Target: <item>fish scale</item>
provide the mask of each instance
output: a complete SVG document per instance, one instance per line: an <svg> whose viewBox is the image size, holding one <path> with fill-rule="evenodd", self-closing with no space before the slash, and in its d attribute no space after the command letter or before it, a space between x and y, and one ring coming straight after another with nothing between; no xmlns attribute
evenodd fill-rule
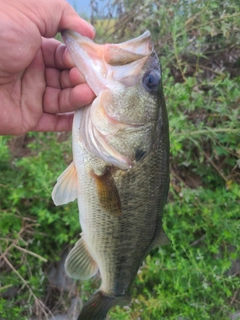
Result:
<svg viewBox="0 0 240 320"><path fill-rule="evenodd" d="M75 113L73 125L73 162L60 177L53 191L53 200L57 205L78 199L81 226L82 230L81 237L67 257L65 265L68 275L77 279L88 279L99 271L102 282L100 288L83 307L78 320L104 320L111 306L128 304L130 300L131 288L141 263L153 247L166 244L168 240L162 228L163 209L166 202L169 184L169 146L167 113L163 94L160 65L152 44L149 32L122 44L106 45L97 45L91 40L70 31L63 31L63 38L77 67L84 71L87 82L97 95L93 104L80 109ZM107 56L107 62L102 58Z"/></svg>

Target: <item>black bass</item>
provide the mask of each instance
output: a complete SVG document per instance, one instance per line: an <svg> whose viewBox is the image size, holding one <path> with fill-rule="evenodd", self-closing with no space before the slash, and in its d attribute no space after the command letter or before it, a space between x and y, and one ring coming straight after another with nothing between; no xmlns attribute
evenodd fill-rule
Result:
<svg viewBox="0 0 240 320"><path fill-rule="evenodd" d="M102 280L100 288L83 307L78 320L105 320L108 310L115 305L127 305L130 301L131 287L141 264L152 248L166 244L167 238L162 228L163 209L167 199L169 184L169 149L168 120L162 86L160 63L154 50L149 30L135 39L119 44L110 44L100 45L72 31L67 30L62 33L63 39L76 65L84 75L88 84L96 94L96 98L91 105L82 108L75 113L72 132L73 161L60 177L53 191L53 199L56 205L65 204L77 198L80 214L81 238L70 252L65 263L66 272L71 277L82 280L90 278L99 272Z"/></svg>

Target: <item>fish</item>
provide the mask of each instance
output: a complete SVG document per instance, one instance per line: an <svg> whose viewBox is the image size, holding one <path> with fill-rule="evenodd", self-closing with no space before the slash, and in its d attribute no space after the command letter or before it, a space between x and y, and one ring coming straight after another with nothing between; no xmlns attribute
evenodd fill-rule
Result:
<svg viewBox="0 0 240 320"><path fill-rule="evenodd" d="M131 302L131 290L134 280L143 261L153 248L167 244L169 240L163 229L162 217L167 198L169 186L169 139L168 118L163 91L161 66L153 45L151 34L148 30L138 37L119 44L99 44L71 30L63 30L62 37L77 68L84 74L86 81L96 96L92 104L75 111L72 130L72 141L73 161L58 179L52 193L53 202L57 205L62 205L77 199L78 203L81 229L81 237L70 252L65 262L65 269L69 277L82 280L88 279L99 273L101 279L101 286L89 299L81 310L78 320L105 320L109 311L114 305L125 306Z"/></svg>

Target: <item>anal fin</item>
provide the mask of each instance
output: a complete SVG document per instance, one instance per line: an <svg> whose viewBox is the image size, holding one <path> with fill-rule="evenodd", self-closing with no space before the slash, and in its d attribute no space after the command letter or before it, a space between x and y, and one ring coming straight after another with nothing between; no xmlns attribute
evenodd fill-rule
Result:
<svg viewBox="0 0 240 320"><path fill-rule="evenodd" d="M97 264L87 249L83 239L80 239L75 245L73 248L70 252L65 262L65 269L68 276L73 278L76 279L86 280L86 279L90 278L96 274L98 270L98 268Z"/></svg>
<svg viewBox="0 0 240 320"><path fill-rule="evenodd" d="M163 229L162 227L156 236L153 243L153 247L157 247L170 244L171 243L164 230Z"/></svg>

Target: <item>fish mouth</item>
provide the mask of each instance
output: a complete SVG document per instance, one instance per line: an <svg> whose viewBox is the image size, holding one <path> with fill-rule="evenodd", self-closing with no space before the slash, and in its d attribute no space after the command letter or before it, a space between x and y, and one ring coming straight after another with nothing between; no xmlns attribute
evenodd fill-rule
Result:
<svg viewBox="0 0 240 320"><path fill-rule="evenodd" d="M97 44L90 39L79 34L71 30L64 30L62 33L62 37L77 67L84 75L88 84L97 96L106 88L108 87L114 86L114 81L119 81L122 79L131 77L131 79L137 76L145 63L147 59L153 50L153 46L150 32L147 31L138 37L119 44L105 44L103 45Z"/></svg>
<svg viewBox="0 0 240 320"><path fill-rule="evenodd" d="M149 31L134 39L118 44L97 44L90 39L70 30L64 30L62 34L63 39L76 66L85 77L87 83L97 96L91 106L78 110L75 114L73 126L73 135L79 138L84 147L93 155L100 159L105 163L123 170L132 169L135 158L135 153L131 150L126 150L118 149L112 139L117 136L120 132L135 132L145 125L142 121L136 121L123 116L121 112L122 108L114 99L114 92L125 92L126 87L131 87L138 83L139 78L146 63L153 51L153 45L151 39L151 35ZM124 140L120 143L125 144Z"/></svg>

